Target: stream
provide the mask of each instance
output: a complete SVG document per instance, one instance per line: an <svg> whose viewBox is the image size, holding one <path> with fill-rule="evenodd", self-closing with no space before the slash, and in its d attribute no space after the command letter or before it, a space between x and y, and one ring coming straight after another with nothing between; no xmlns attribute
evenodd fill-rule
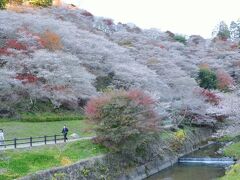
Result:
<svg viewBox="0 0 240 180"><path fill-rule="evenodd" d="M234 160L231 158L226 158L216 152L224 145L214 143L194 152L180 158L178 163L162 171L147 178L147 180L209 180L216 179L223 176L225 173L225 168L234 163Z"/></svg>

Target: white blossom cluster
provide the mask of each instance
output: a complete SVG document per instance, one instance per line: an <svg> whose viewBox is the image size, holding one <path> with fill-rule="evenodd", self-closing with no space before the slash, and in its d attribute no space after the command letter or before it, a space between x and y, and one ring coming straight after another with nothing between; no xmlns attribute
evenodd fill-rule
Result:
<svg viewBox="0 0 240 180"><path fill-rule="evenodd" d="M200 65L204 63L208 64L211 68L216 69L222 68L235 76L238 81L240 77L240 64L236 65L240 59L240 55L237 49L232 48L233 42L215 42L204 39L198 36L191 36L188 40L186 45L176 41L166 33L160 31L156 29L142 30L134 25L124 24L117 24L106 22L106 18L101 18L84 15L85 10L61 8L46 8L48 9L28 10L24 13L17 13L10 11L0 11L0 48L4 48L4 42L10 39L14 39L27 46L27 53L20 50L8 49L11 55L0 54L0 88L1 96L8 93L11 88L14 95L14 90L18 87L28 92L32 97L37 98L48 97L54 104L58 105L65 101L76 103L79 98L89 98L98 94L94 84L97 77L103 77L108 75L109 73L114 72L114 76L111 85L115 87L122 85L127 88L133 88L140 89L147 92L155 98L157 102L159 113L167 112L170 109L188 109L195 113L199 113L203 115L210 113L222 113L239 115L234 111L226 108L229 103L239 108L239 101L231 102L232 95L226 95L222 93L224 97L222 103L218 106L212 106L206 103L202 97L194 92L199 88L195 79ZM53 32L60 37L62 45L62 49L51 51L43 47L41 47L39 43L41 36L45 31ZM19 74L23 75L30 74L38 78L37 83L23 83L21 78L17 78Z"/></svg>

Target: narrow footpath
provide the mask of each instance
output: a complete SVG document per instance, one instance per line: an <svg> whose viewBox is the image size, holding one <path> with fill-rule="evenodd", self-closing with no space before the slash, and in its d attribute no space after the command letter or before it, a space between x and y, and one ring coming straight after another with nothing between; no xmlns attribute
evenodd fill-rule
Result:
<svg viewBox="0 0 240 180"><path fill-rule="evenodd" d="M71 142L79 141L84 140L90 140L94 138L95 137L81 137L83 138L70 139L65 142L63 141L65 140L58 140L56 144L54 141L47 142L47 144L46 144L43 142L34 143L33 142L32 147L44 146L46 145L61 144ZM5 147L4 146L0 146L0 151L8 150L13 149L20 149L27 148L31 147L30 144L20 144L16 147L18 148L14 148L14 145Z"/></svg>

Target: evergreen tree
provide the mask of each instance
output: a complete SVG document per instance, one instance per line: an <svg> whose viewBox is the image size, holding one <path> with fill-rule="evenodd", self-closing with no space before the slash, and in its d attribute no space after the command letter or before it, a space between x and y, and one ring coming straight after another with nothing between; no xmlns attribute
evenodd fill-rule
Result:
<svg viewBox="0 0 240 180"><path fill-rule="evenodd" d="M230 25L230 30L229 28L230 31L230 33L231 39L235 40L233 39L239 39L240 37L240 21L238 20L237 22L233 21L232 21Z"/></svg>
<svg viewBox="0 0 240 180"><path fill-rule="evenodd" d="M217 37L221 39L222 40L226 40L230 38L230 32L227 24L223 21L221 21L216 27L212 34L214 37Z"/></svg>
<svg viewBox="0 0 240 180"><path fill-rule="evenodd" d="M199 72L198 73L198 79L197 77L199 84L199 86L205 89L216 89L217 87L217 77L215 73L209 69L207 68L200 68Z"/></svg>

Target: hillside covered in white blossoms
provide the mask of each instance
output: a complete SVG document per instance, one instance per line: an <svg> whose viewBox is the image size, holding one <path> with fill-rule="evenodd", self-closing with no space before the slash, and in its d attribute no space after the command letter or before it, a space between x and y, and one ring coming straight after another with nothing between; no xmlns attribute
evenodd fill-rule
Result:
<svg viewBox="0 0 240 180"><path fill-rule="evenodd" d="M196 35L190 36L184 44L174 39L174 34L170 32L161 32L156 29L141 29L132 24L115 24L113 20L94 16L89 12L75 8L64 7L62 8L26 9L19 11L4 10L0 11L0 117L17 116L16 108L25 111L36 101L50 101L55 108L64 107L71 109L78 109L83 108L85 103L89 98L97 95L107 89L139 89L151 95L156 100L156 109L161 118L161 122L177 122L180 118L191 117L193 122L197 123L210 124L223 119L230 126L221 133L237 133L236 128L240 121L240 93L238 84L240 80L240 55L237 43L229 40L224 41L218 39L208 40ZM205 66L216 72L229 75L234 81L227 91L216 90L205 91L200 87L197 80L199 68ZM212 98L218 99L213 103Z"/></svg>

